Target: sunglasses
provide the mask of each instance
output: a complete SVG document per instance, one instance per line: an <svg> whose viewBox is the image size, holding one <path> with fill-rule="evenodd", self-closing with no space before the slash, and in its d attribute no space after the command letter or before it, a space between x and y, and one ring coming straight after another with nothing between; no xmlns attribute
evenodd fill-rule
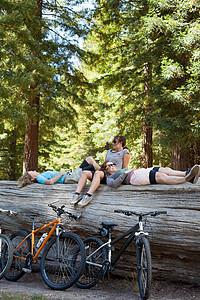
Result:
<svg viewBox="0 0 200 300"><path fill-rule="evenodd" d="M114 163L112 164L107 165L105 169L109 168L107 167L112 167L117 165Z"/></svg>
<svg viewBox="0 0 200 300"><path fill-rule="evenodd" d="M112 144L113 143L114 144L118 143L118 140L113 140Z"/></svg>

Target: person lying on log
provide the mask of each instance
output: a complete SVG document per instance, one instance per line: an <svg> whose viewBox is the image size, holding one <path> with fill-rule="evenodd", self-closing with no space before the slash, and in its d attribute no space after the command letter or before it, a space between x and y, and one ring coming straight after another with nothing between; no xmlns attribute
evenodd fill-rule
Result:
<svg viewBox="0 0 200 300"><path fill-rule="evenodd" d="M182 171L174 170L170 168L166 167L167 168L161 167L144 168L134 169L124 169L117 171L114 166L110 172L114 173L107 178L107 185L114 188L119 186L121 184L129 184L137 186L143 185L156 184L166 184L171 185L182 184L188 182L195 184L199 178L200 172L200 165L195 165L186 171Z"/></svg>
<svg viewBox="0 0 200 300"><path fill-rule="evenodd" d="M182 171L174 170L170 168L158 167L135 169L127 169L117 170L115 164L111 162L104 162L100 170L95 172L93 178L90 171L83 171L77 187L76 191L73 195L73 200L72 198L71 204L77 204L81 206L85 206L91 202L93 198L92 196L93 192L97 189L100 184L106 184L109 186L114 188L119 186L121 184L141 185L158 184L167 184L171 185L182 184L187 182L196 183L199 177L200 173L200 166L196 165L186 171ZM87 179L92 180L91 186L86 194L82 196L80 193L87 183Z"/></svg>
<svg viewBox="0 0 200 300"><path fill-rule="evenodd" d="M67 172L65 171L61 172L51 171L47 171L41 174L36 171L28 171L24 173L18 181L19 182L18 187L21 188L34 183L39 183L49 185L60 183L61 184L74 183L78 183L79 180L81 176L82 171L85 170L90 170L91 172L95 172L95 171L100 169L100 167L95 161L92 157L87 157L79 167L79 168L74 171Z"/></svg>

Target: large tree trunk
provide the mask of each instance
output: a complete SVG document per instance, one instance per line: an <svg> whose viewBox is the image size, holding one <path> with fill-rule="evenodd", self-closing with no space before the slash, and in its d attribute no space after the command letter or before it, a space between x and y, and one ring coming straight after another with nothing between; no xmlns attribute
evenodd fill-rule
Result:
<svg viewBox="0 0 200 300"><path fill-rule="evenodd" d="M172 169L179 170L183 171L188 169L192 164L191 165L190 154L190 149L182 149L180 143L177 143L177 144L174 148L171 153L171 165Z"/></svg>
<svg viewBox="0 0 200 300"><path fill-rule="evenodd" d="M150 121L148 119L148 115L151 110L151 99L150 94L151 90L152 72L152 68L150 63L146 63L144 66L144 76L145 80L144 87L144 102L143 106L144 114L143 118L142 139L142 166L145 168L152 167L153 160L152 147L152 125Z"/></svg>
<svg viewBox="0 0 200 300"><path fill-rule="evenodd" d="M152 128L150 124L144 118L143 123L142 140L142 167L146 168L151 167L152 167L153 162L152 145Z"/></svg>
<svg viewBox="0 0 200 300"><path fill-rule="evenodd" d="M36 97L30 103L30 107L33 108L34 113L35 111L35 116L29 116L28 120L27 121L25 137L24 153L23 168L23 172L29 171L32 170L37 170L38 168L38 145L39 125L39 119L38 121L39 113L39 96Z"/></svg>
<svg viewBox="0 0 200 300"><path fill-rule="evenodd" d="M37 92L38 85L37 81L34 84L30 85L30 97L29 101L30 111L27 116L26 130L25 137L24 155L23 166L23 172L24 172L31 170L37 170L38 168L38 147L39 125L39 102L40 98L38 90ZM36 0L38 8L36 15L41 21L42 15L42 0ZM36 41L40 42L41 40L41 28L39 25L36 31L32 32L32 33ZM40 57L41 55L40 50L35 50L34 48L34 51L30 54L33 56Z"/></svg>
<svg viewBox="0 0 200 300"><path fill-rule="evenodd" d="M51 221L56 217L54 212L47 205L55 200L59 200L58 205L65 204L66 210L75 214L81 216L78 222L74 221L67 223L68 219L64 219L66 228L75 232L83 238L90 236L98 236L98 228L102 221L114 222L119 225L113 229L112 238L128 229L136 223L136 216L128 217L121 214L114 213L114 209L119 209L130 210L140 212L145 212L157 210L166 210L168 215L148 218L145 228L150 234L150 241L152 256L152 260L153 274L154 278L193 283L200 285L200 262L199 258L200 248L200 210L199 206L200 188L200 182L195 185L188 183L180 185L156 185L135 187L128 185L123 185L116 189L112 189L102 184L95 193L92 202L84 208L71 205L72 194L76 188L76 184L57 184L50 186L38 184L34 184L23 189L19 190L16 182L6 182L0 181L0 208L13 210L19 213L16 217L8 217L3 220L2 226L5 232L15 231L20 229L31 231L31 222L30 218L26 217L24 213L36 213L40 216L36 219L36 225L38 226L46 222ZM132 244L123 255L123 260L118 263L114 271L114 275L128 276L133 273L135 264L135 257L134 244ZM88 185L84 190L88 190ZM116 249L120 248L117 244Z"/></svg>

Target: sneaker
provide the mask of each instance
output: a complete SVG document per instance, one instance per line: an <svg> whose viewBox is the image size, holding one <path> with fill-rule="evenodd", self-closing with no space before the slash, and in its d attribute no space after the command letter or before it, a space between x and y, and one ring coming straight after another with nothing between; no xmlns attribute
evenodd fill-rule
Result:
<svg viewBox="0 0 200 300"><path fill-rule="evenodd" d="M73 196L71 203L72 205L73 203L73 205L78 203L82 198L82 196L80 194L76 193L74 193Z"/></svg>
<svg viewBox="0 0 200 300"><path fill-rule="evenodd" d="M82 199L78 204L78 205L83 206L85 206L91 202L93 198L92 195L90 196L87 194L85 194Z"/></svg>
<svg viewBox="0 0 200 300"><path fill-rule="evenodd" d="M187 182L190 182L194 184L198 181L200 173L200 166L198 165L194 165L194 166L186 171L186 173L185 178Z"/></svg>

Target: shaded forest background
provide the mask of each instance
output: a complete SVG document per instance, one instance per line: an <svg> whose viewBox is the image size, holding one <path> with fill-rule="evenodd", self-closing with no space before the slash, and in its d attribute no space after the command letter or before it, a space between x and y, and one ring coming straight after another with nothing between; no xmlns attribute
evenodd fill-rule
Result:
<svg viewBox="0 0 200 300"><path fill-rule="evenodd" d="M177 169L184 170L195 163L200 164L200 111L199 107L200 91L200 3L196 0L93 0L89 1L73 0L1 0L0 7L0 180L15 180L26 170L37 170L41 172L47 170L76 169L85 157L91 155L101 164L104 160L106 149L110 148L114 135L125 135L131 155L131 167L148 167L153 165L168 166Z"/></svg>

